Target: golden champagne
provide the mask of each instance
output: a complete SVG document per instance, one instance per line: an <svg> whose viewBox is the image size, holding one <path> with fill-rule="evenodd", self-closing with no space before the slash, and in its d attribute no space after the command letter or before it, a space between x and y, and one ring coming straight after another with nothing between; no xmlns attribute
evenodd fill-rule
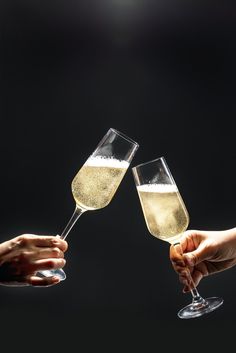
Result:
<svg viewBox="0 0 236 353"><path fill-rule="evenodd" d="M72 193L78 207L87 210L93 210L102 208L108 205L113 197L129 166L128 162L112 158L106 158L98 156L96 157L90 157L85 163L76 175L72 182Z"/></svg>
<svg viewBox="0 0 236 353"><path fill-rule="evenodd" d="M183 201L176 185L170 184L147 184L138 186L137 189L140 200L146 223L150 233L154 236L160 239L168 242L172 244L178 242L182 233L187 229L189 222L189 216Z"/></svg>

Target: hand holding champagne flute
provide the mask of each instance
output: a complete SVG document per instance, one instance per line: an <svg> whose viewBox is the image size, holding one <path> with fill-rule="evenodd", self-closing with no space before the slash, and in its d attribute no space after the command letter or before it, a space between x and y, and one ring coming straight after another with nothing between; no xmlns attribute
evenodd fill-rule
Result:
<svg viewBox="0 0 236 353"><path fill-rule="evenodd" d="M148 229L151 234L161 240L166 241L175 246L177 253L183 255L180 243L181 234L187 229L189 222L189 215L179 191L166 162L163 156L151 161L144 163L132 168L135 183L146 223ZM193 282L189 269L186 266L186 271L188 274L189 281L192 285L192 303L184 307L178 312L178 316L183 319L195 318L201 316L214 310L220 306L223 302L222 298L214 297L204 299L201 297Z"/></svg>
<svg viewBox="0 0 236 353"><path fill-rule="evenodd" d="M65 239L72 228L80 216L87 211L97 210L103 208L109 204L116 192L134 156L139 146L137 142L134 141L130 138L117 130L110 128L101 140L93 153L88 158L75 176L71 184L72 194L76 204L74 212L71 218L59 238ZM57 276L63 281L66 277L65 273L62 269L41 271L42 276Z"/></svg>

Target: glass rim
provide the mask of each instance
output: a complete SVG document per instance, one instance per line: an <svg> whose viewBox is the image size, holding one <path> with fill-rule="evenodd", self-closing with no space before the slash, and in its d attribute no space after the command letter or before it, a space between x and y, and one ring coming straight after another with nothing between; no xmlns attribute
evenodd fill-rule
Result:
<svg viewBox="0 0 236 353"><path fill-rule="evenodd" d="M156 158L146 162L141 163L133 167L132 166L132 170L135 170L146 165L150 164L159 160L161 160L165 162L166 165L165 157L163 156L160 157Z"/></svg>
<svg viewBox="0 0 236 353"><path fill-rule="evenodd" d="M114 128L112 128L108 129L114 132L119 136L123 138L129 142L137 146L138 148L139 146L139 144L134 140L120 131Z"/></svg>

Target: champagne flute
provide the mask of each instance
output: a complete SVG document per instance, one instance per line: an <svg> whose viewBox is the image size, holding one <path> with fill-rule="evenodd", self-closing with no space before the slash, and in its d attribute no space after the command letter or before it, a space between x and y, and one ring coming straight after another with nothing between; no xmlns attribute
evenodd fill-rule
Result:
<svg viewBox="0 0 236 353"><path fill-rule="evenodd" d="M145 220L148 229L151 234L159 239L174 245L179 254L183 255L182 249L180 243L181 234L186 230L189 224L189 215L179 191L164 157L161 157L139 165L132 168L135 183ZM191 291L192 297L192 302L183 308L178 313L178 318L185 319L195 318L211 312L223 304L223 298L211 297L206 299L202 298L193 282L189 269L186 267L189 280L193 288Z"/></svg>
<svg viewBox="0 0 236 353"><path fill-rule="evenodd" d="M96 210L103 208L109 204L117 190L135 154L139 146L138 143L116 129L110 128L101 140L95 150L88 158L77 173L74 178L71 185L72 194L76 204L73 214L60 236L63 239L65 239L76 222L84 212ZM39 274L43 276L57 276L63 281L66 277L65 272L61 269L39 271Z"/></svg>

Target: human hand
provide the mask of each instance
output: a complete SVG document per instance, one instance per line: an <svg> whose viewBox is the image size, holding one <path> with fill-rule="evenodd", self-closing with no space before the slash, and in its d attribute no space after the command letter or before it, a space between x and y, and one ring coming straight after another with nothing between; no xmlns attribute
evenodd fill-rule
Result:
<svg viewBox="0 0 236 353"><path fill-rule="evenodd" d="M40 277L37 273L38 271L50 269L55 269L64 267L66 262L64 258L64 254L68 247L67 242L58 236L49 236L29 234L23 234L0 244L0 284L10 286L25 286L29 285L34 286L40 286L42 287L56 285L61 280L57 277Z"/></svg>
<svg viewBox="0 0 236 353"><path fill-rule="evenodd" d="M193 284L190 279L187 268L189 269L195 286L197 286L203 277L231 268L236 264L236 228L222 231L209 231L189 230L183 233L180 243L183 251L183 256L179 253L178 249L175 245L171 245L169 254L172 265L175 271L179 276L179 280L184 286L183 291L187 292L193 289Z"/></svg>

